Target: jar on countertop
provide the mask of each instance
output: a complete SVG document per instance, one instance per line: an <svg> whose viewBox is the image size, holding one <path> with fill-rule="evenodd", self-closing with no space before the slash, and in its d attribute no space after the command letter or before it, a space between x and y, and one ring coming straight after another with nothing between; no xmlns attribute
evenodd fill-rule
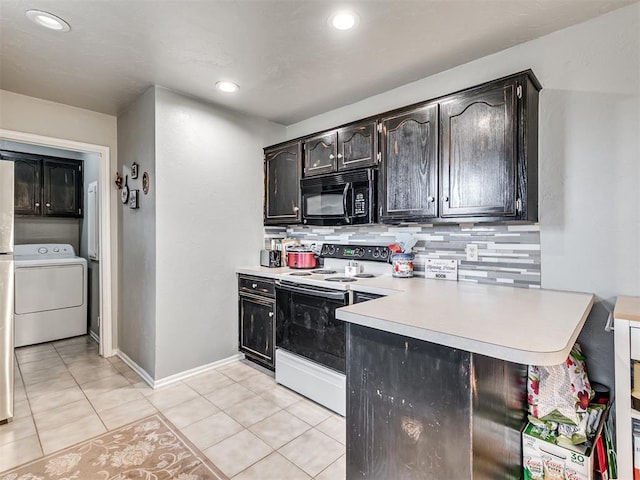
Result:
<svg viewBox="0 0 640 480"><path fill-rule="evenodd" d="M392 273L393 277L406 278L413 277L414 267L414 261L415 255L412 253L395 253L391 255Z"/></svg>

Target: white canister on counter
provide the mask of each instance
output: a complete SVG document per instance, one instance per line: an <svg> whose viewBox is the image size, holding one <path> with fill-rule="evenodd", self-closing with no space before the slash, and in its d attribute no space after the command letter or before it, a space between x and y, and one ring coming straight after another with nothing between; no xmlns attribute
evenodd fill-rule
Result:
<svg viewBox="0 0 640 480"><path fill-rule="evenodd" d="M393 276L403 278L413 277L414 267L414 259L415 257L413 253L395 253L391 255L391 261L393 270L392 273Z"/></svg>

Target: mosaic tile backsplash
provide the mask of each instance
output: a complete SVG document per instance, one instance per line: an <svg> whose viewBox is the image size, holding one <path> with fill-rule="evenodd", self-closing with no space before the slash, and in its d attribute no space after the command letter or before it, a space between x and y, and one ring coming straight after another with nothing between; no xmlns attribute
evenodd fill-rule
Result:
<svg viewBox="0 0 640 480"><path fill-rule="evenodd" d="M425 262L428 258L458 260L458 277L459 281L507 285L526 288L540 288L541 282L540 243L539 224L520 225L457 225L424 225L396 226L374 225L355 227L310 227L302 226L276 227L265 227L265 241L281 238L298 238L304 245L330 243L361 245L387 245L393 243L397 233L412 233L418 241L413 249L415 254L414 271L416 276L424 276ZM471 243L478 245L478 262L466 261L466 245Z"/></svg>

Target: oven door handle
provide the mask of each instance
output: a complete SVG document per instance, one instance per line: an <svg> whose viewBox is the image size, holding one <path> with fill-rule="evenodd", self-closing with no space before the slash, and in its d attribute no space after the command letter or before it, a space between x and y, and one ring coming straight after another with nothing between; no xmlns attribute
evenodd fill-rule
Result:
<svg viewBox="0 0 640 480"><path fill-rule="evenodd" d="M348 225L351 221L348 210L347 209L347 203L348 193L352 186L352 182L347 182L345 185L343 193L343 208L345 221Z"/></svg>
<svg viewBox="0 0 640 480"><path fill-rule="evenodd" d="M295 293L298 293L327 299L345 301L346 291L338 291L316 290L316 289L298 286L297 285L285 284L278 280L276 280L276 288Z"/></svg>

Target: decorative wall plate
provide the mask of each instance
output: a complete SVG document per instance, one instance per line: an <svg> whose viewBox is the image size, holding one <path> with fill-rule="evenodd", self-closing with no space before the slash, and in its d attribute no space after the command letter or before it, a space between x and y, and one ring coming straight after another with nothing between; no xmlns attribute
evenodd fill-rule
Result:
<svg viewBox="0 0 640 480"><path fill-rule="evenodd" d="M143 174L142 183L143 191L145 195L148 194L149 188L149 176L148 172L145 171Z"/></svg>
<svg viewBox="0 0 640 480"><path fill-rule="evenodd" d="M128 176L126 176L125 179L125 183L121 191L121 201L123 204L127 204L129 197Z"/></svg>

